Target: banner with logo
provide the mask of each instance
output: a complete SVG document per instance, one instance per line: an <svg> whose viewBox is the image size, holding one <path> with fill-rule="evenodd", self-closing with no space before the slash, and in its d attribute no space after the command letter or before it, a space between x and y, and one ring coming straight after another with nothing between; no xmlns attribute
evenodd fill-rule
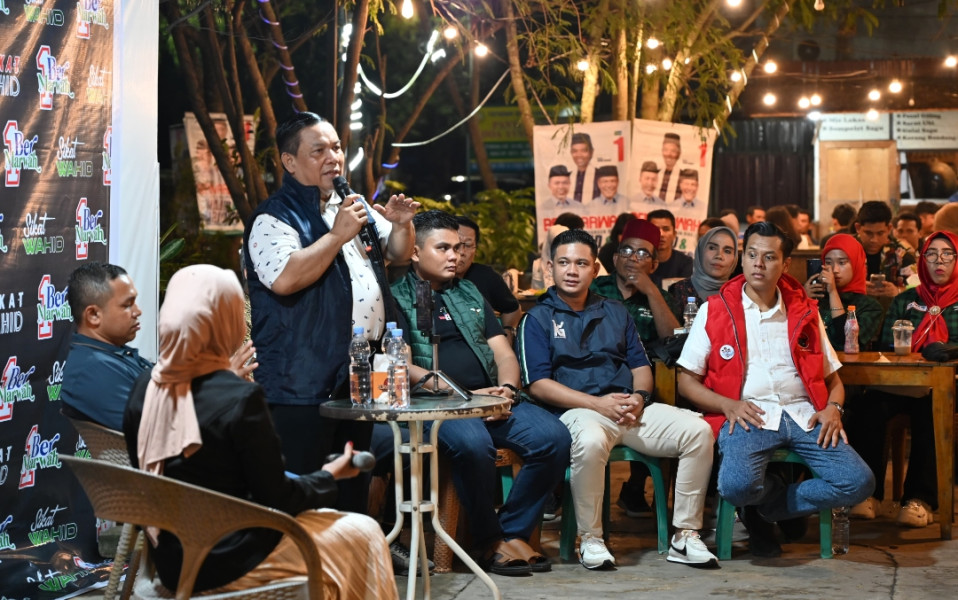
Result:
<svg viewBox="0 0 958 600"><path fill-rule="evenodd" d="M97 553L97 522L81 488L59 459L60 454L89 455L84 445L67 420L60 415L59 395L73 324L67 297L68 276L83 261L107 261L110 224L114 6L112 0L0 0L0 122L2 128L4 182L0 188L0 471L0 584L4 598L58 598L103 580L111 564Z"/></svg>
<svg viewBox="0 0 958 600"><path fill-rule="evenodd" d="M668 209L676 218L676 250L694 253L698 226L707 216L714 137L714 132L692 126L645 120L635 120L552 126L536 126L534 132L534 150L537 228L540 241L559 214L569 212L582 216L587 231L594 235L600 246L605 242L619 214L628 211L642 218L655 209Z"/></svg>

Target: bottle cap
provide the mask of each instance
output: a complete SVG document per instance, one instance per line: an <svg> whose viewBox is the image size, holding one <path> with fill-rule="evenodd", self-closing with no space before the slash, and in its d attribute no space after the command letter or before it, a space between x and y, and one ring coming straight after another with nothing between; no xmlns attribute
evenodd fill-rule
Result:
<svg viewBox="0 0 958 600"><path fill-rule="evenodd" d="M848 305L847 310L850 312L855 310L855 305Z"/></svg>
<svg viewBox="0 0 958 600"><path fill-rule="evenodd" d="M696 297L688 297L687 300L687 302L692 303L694 303L696 299L694 298Z"/></svg>
<svg viewBox="0 0 958 600"><path fill-rule="evenodd" d="M393 337L396 338L401 338L403 335L403 330L398 328L392 330L393 332Z"/></svg>
<svg viewBox="0 0 958 600"><path fill-rule="evenodd" d="M387 331L390 331L396 328L397 325L396 322L388 322L387 321L386 326Z"/></svg>
<svg viewBox="0 0 958 600"><path fill-rule="evenodd" d="M353 334L356 335L362 335L364 332L364 328L361 326L354 326L353 330Z"/></svg>

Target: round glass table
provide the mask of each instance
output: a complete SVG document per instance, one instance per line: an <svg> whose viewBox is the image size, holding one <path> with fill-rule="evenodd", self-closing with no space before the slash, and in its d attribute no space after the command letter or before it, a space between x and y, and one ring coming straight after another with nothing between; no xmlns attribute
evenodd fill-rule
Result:
<svg viewBox="0 0 958 600"><path fill-rule="evenodd" d="M496 600L502 599L495 583L455 541L441 526L437 510L439 469L436 449L438 430L443 420L492 417L506 412L512 401L504 397L473 394L467 401L457 396L443 397L412 397L409 407L395 408L385 404L354 405L350 400L333 400L320 405L320 413L326 417L349 420L387 422L394 432L394 475L397 514L395 526L386 536L387 542L392 543L401 532L405 513L409 513L411 529L410 550L411 554L407 588L407 600L415 598L416 582L416 561L420 561L423 574L423 598L430 598L429 573L423 529L422 512L432 512L431 520L436 535L441 537L449 547L488 587ZM429 500L423 498L422 486L423 454L429 454L430 465ZM408 454L410 462L410 497L405 499L402 460L402 454ZM409 432L409 443L403 443L398 422L407 422ZM424 438L424 425L425 421L433 421L428 442Z"/></svg>

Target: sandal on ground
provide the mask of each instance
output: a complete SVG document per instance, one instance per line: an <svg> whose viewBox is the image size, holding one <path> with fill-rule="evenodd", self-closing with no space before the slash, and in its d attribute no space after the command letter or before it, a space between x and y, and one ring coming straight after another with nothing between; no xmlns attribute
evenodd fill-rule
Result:
<svg viewBox="0 0 958 600"><path fill-rule="evenodd" d="M528 561L522 557L515 544L502 540L495 545L490 556L486 559L486 570L495 574L508 576L529 575L532 571L532 567Z"/></svg>
<svg viewBox="0 0 958 600"><path fill-rule="evenodd" d="M514 553L520 555L530 566L532 572L536 573L547 572L551 571L551 563L547 557L533 548L524 540L520 538L516 538L507 542L511 547Z"/></svg>

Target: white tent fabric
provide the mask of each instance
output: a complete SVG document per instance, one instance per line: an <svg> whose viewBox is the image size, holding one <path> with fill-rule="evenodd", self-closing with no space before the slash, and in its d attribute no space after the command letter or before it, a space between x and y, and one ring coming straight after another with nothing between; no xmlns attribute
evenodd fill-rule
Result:
<svg viewBox="0 0 958 600"><path fill-rule="evenodd" d="M113 125L111 163L113 176L110 207L111 211L110 239L108 244L110 262L123 266L130 274L139 292L138 303L143 313L140 319L142 328L133 344L146 357L155 362L157 355L157 333L156 320L159 306L159 167L157 155L158 73L158 38L159 10L157 0L119 0L115 6L113 95Z"/></svg>

